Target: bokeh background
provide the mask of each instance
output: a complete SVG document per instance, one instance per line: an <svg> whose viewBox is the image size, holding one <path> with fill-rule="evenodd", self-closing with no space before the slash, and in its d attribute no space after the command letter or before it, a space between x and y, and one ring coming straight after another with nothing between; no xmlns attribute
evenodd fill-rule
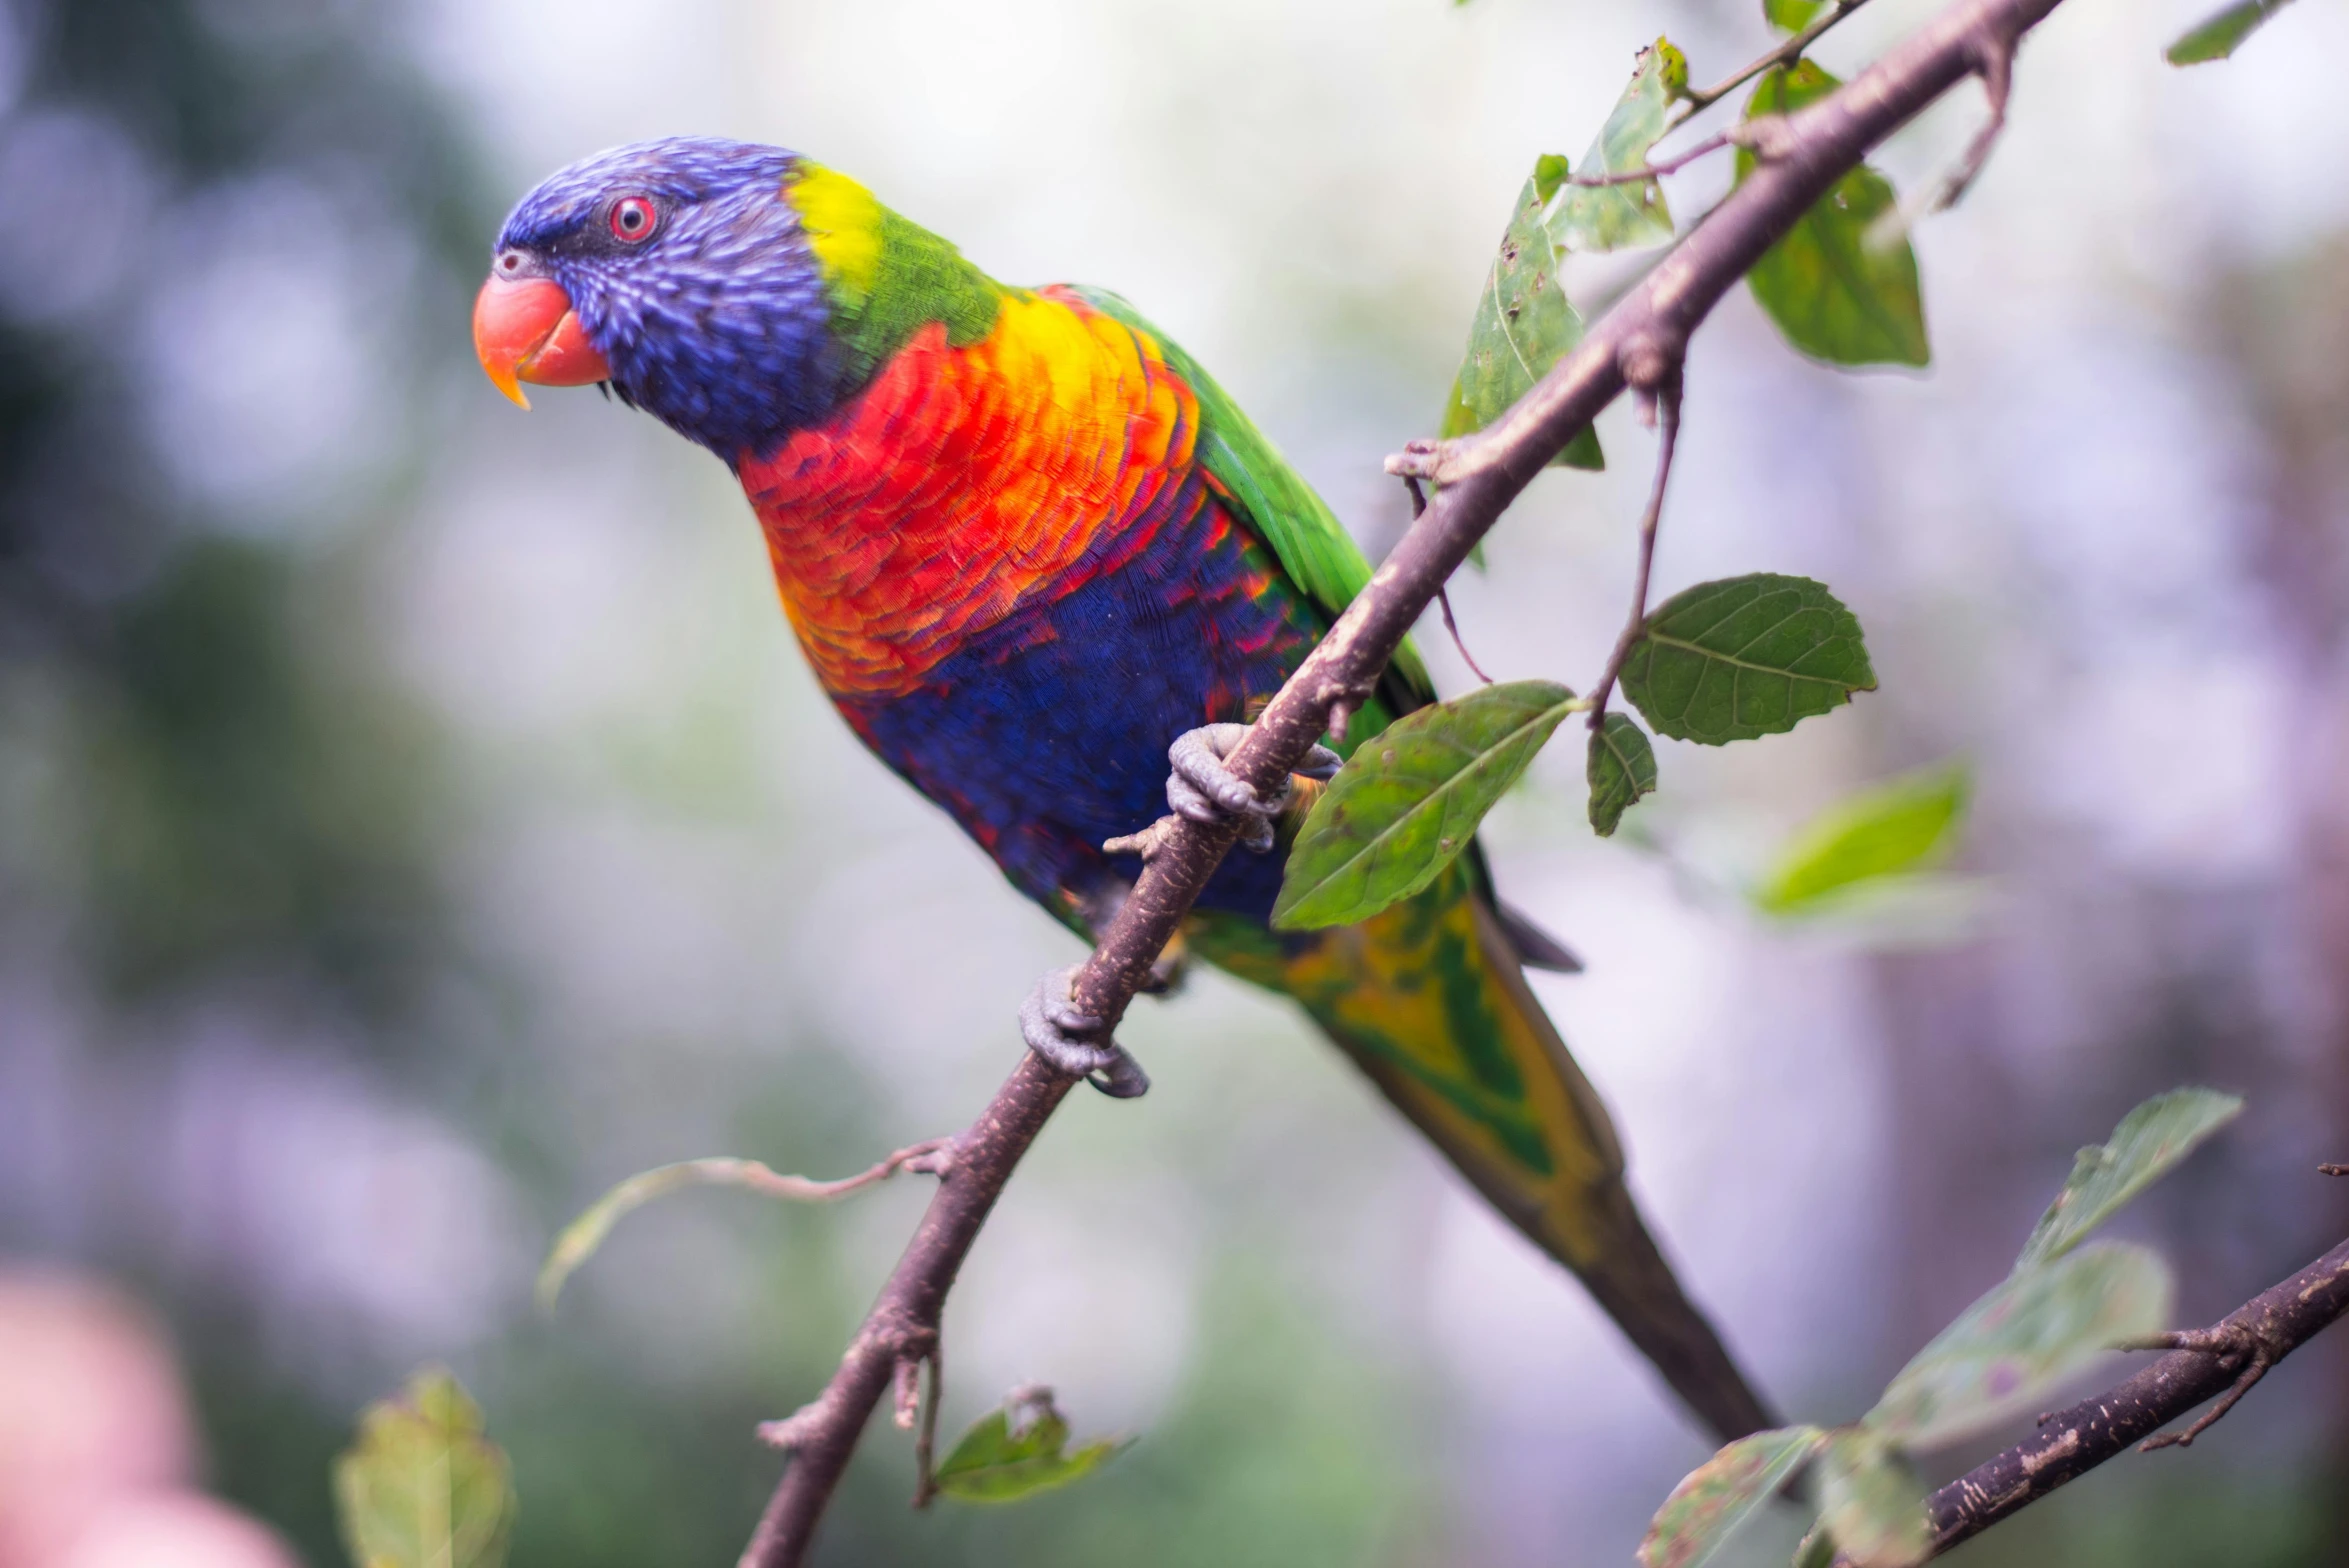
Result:
<svg viewBox="0 0 2349 1568"><path fill-rule="evenodd" d="M811 1213L699 1192L630 1219L548 1320L528 1286L553 1229L611 1180L658 1161L725 1151L826 1175L964 1122L1014 1059L1013 1006L1074 945L852 742L803 671L724 471L650 422L583 392L510 409L470 366L466 307L503 207L556 164L621 140L691 129L785 142L853 172L1004 278L1113 284L1199 353L1378 551L1406 520L1380 455L1433 426L1494 239L1535 153L1585 144L1643 42L1668 29L1710 80L1765 44L1754 0L1201 0L1185 6L1076 0L4 0L0 17L0 1566L208 1564L187 1536L109 1557L73 1532L176 1507L229 1567L339 1561L325 1476L361 1405L431 1358L466 1377L516 1461L528 1568L731 1562L778 1467L749 1434L814 1391L919 1211L919 1182ZM2337 1241L2349 1206L2311 1167L2349 1156L2349 59L2349 10L2309 0L2226 65L2179 73L2158 57L2201 0L2070 0L2025 50L2011 131L1974 196L1918 233L1936 356L1929 374L1847 376L1799 362L1741 293L1699 337L1659 586L1764 568L1825 578L1867 624L1883 691L1789 736L1713 755L1668 742L1639 843L1593 841L1563 752L1493 819L1503 885L1591 964L1537 983L1621 1121L1644 1202L1734 1342L1790 1413L1842 1420L2005 1264L2071 1157L2143 1094L2192 1080L2246 1092L2246 1119L2126 1220L2179 1265L2185 1317L2203 1322ZM953 1301L949 1426L1031 1378L1052 1382L1079 1426L1142 1438L1098 1479L1014 1510L907 1512L908 1446L877 1427L826 1530L825 1563L1536 1564L1626 1562L1649 1510L1707 1447L1574 1287L1495 1221L1286 1010L1208 974L1127 1026L1158 1087L1141 1105L1075 1098L1014 1184ZM2312 1348L2190 1452L2124 1460L1964 1550L1974 1563L2317 1565L2349 1556L2349 1356ZM1810 813L1862 783L1955 757L1980 781L1963 867L1990 891L1962 941L1764 926L1733 890ZM1602 422L1613 470L1539 481L1455 593L1470 646L1496 674L1589 681L1614 633L1652 438L1620 410ZM1903 134L1882 162L1911 191L1950 161L1981 112L1968 93ZM1845 70L1928 14L1932 0L1880 0L1821 51ZM1724 176L1699 169L1671 186L1692 215ZM1746 1559L1784 1561L1792 1518Z"/></svg>

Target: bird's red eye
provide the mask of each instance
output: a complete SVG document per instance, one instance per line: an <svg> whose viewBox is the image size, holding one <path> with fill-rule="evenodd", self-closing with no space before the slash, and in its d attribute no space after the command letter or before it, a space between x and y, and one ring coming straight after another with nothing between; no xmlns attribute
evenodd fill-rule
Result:
<svg viewBox="0 0 2349 1568"><path fill-rule="evenodd" d="M657 227L658 213L650 201L640 196L627 196L614 203L609 218L610 228L615 237L626 243L636 243L648 238Z"/></svg>

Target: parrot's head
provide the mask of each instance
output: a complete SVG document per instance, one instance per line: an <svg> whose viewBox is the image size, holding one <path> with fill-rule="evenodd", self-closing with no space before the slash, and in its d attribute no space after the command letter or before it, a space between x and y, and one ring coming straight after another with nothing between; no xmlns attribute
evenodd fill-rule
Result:
<svg viewBox="0 0 2349 1568"><path fill-rule="evenodd" d="M581 386L599 382L730 462L822 416L841 395L841 357L832 338L825 278L800 208L785 193L809 166L784 149L708 138L675 138L620 147L566 167L525 196L505 222L474 315L475 346L493 383L527 407L519 382Z"/></svg>

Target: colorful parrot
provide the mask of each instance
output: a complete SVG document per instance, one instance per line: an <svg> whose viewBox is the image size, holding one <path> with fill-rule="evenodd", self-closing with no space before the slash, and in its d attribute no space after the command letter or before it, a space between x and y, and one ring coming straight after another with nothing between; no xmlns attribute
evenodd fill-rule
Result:
<svg viewBox="0 0 2349 1568"><path fill-rule="evenodd" d="M763 530L785 613L825 690L871 752L954 818L1026 896L1090 940L1140 874L1130 838L1172 806L1187 815L1244 814L1250 831L1200 896L1181 941L1208 962L1294 999L1505 1216L1578 1276L1683 1399L1724 1439L1770 1425L1766 1411L1654 1245L1628 1193L1611 1120L1524 980L1526 962L1571 968L1572 958L1497 901L1482 856L1472 851L1426 891L1353 928L1291 934L1269 928L1286 843L1318 783L1300 776L1279 800L1257 799L1219 760L1370 575L1366 561L1330 511L1200 366L1117 295L1086 287L1005 287L844 175L775 147L686 137L622 147L563 169L525 197L506 221L474 313L476 349L497 386L597 384L712 452L736 473ZM1042 981L1021 1017L1030 1047L1115 1094L1147 1087L1133 1061L1069 1008L1065 970ZM1344 751L1433 696L1424 668L1406 647L1351 725Z"/></svg>

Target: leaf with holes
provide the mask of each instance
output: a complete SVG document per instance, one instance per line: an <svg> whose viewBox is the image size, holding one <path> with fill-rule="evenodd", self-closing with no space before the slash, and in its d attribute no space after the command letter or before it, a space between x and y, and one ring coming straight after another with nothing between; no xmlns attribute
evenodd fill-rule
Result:
<svg viewBox="0 0 2349 1568"><path fill-rule="evenodd" d="M2108 1143L2079 1150L2070 1177L2033 1230L2017 1262L2018 1270L2062 1256L2106 1219L2183 1160L2204 1141L2239 1114L2244 1103L2239 1097L2189 1086L2143 1101L2122 1119Z"/></svg>
<svg viewBox="0 0 2349 1568"><path fill-rule="evenodd" d="M1798 918L1843 906L1856 890L1923 871L1944 861L1953 849L1970 794L1970 776L1964 768L1943 768L1902 778L1855 794L1822 814L1795 837L1752 895L1753 903L1765 913Z"/></svg>
<svg viewBox="0 0 2349 1568"><path fill-rule="evenodd" d="M1049 1390L1022 1395L976 1422L934 1472L934 1484L940 1494L971 1502L1011 1502L1082 1478L1130 1445L1132 1439L1102 1438L1068 1451L1068 1423L1054 1406Z"/></svg>
<svg viewBox="0 0 2349 1568"><path fill-rule="evenodd" d="M2209 17L2176 40L2164 55L2172 65L2182 66L2226 60L2251 35L2288 4L2291 0L2240 0Z"/></svg>
<svg viewBox="0 0 2349 1568"><path fill-rule="evenodd" d="M1797 351L1830 363L1849 366L1876 364L1925 365L1931 359L1915 255L1897 215L1898 201L1892 185L1873 169L1862 164L1844 175L1747 273L1754 297ZM1746 120L1795 111L1834 90L1841 83L1807 59L1764 73L1747 105ZM1736 162L1739 182L1757 167L1754 153L1740 148Z"/></svg>
<svg viewBox="0 0 2349 1568"><path fill-rule="evenodd" d="M1756 1433L1727 1445L1678 1484L1656 1514L1636 1556L1642 1568L1698 1568L1710 1561L1729 1538L1761 1509L1827 1438L1818 1427L1801 1426Z"/></svg>
<svg viewBox="0 0 2349 1568"><path fill-rule="evenodd" d="M1357 749L1312 807L1291 852L1271 922L1278 929L1306 929L1355 923L1423 889L1471 843L1481 818L1522 773L1570 710L1574 694L1555 682L1525 681L1485 687L1460 698L1415 710Z"/></svg>
<svg viewBox="0 0 2349 1568"><path fill-rule="evenodd" d="M1862 1424L1909 1449L1929 1449L1965 1438L2021 1413L2047 1408L2048 1397L2106 1351L2168 1327L2173 1283L2164 1260L2143 1246L2100 1242L2050 1262L2024 1267L1977 1300L1897 1375Z"/></svg>
<svg viewBox="0 0 2349 1568"><path fill-rule="evenodd" d="M357 1442L335 1462L333 1480L341 1531L356 1568L501 1568L515 1506L507 1458L485 1435L481 1412L453 1377L442 1369L417 1372L399 1398L374 1404L362 1416Z"/></svg>
<svg viewBox="0 0 2349 1568"><path fill-rule="evenodd" d="M1561 185L1545 216L1546 228L1561 250L1597 252L1669 242L1676 229L1659 182L1650 178L1641 182L1602 186ZM1668 109L1687 91L1688 69L1684 54L1663 37L1641 53L1630 81L1579 165L1583 175L1630 173L1647 167L1652 146L1668 128Z"/></svg>
<svg viewBox="0 0 2349 1568"><path fill-rule="evenodd" d="M1921 1483L1889 1443L1864 1430L1846 1428L1830 1434L1817 1470L1817 1489L1822 1526L1840 1553L1858 1568L1911 1568L1929 1556L1931 1539Z"/></svg>
<svg viewBox="0 0 2349 1568"><path fill-rule="evenodd" d="M1439 432L1447 439L1481 430L1507 410L1583 338L1584 324L1558 282L1552 245L1540 222L1541 209L1565 174L1565 159L1545 154L1523 188L1480 296L1464 360L1457 374ZM1594 429L1587 426L1550 462L1554 465L1600 470L1605 464Z"/></svg>
<svg viewBox="0 0 2349 1568"><path fill-rule="evenodd" d="M1877 685L1857 619L1820 583L1802 577L1756 574L1697 585L1675 596L1649 615L1620 675L1622 690L1654 730L1670 737L1715 745L1787 731L1804 718L1824 713Z"/></svg>
<svg viewBox="0 0 2349 1568"><path fill-rule="evenodd" d="M1634 802L1657 789L1658 771L1652 745L1640 727L1625 714L1608 713L1600 730L1589 737L1586 775L1589 791L1588 820L1599 836L1612 836L1624 813Z"/></svg>

